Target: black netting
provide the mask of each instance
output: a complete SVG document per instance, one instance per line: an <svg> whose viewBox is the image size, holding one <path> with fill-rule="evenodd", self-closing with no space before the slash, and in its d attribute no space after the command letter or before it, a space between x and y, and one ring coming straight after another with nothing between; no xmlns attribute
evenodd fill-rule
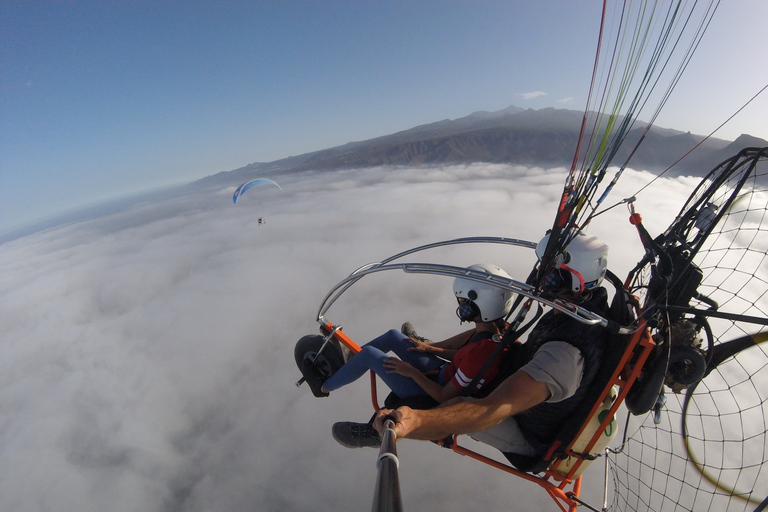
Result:
<svg viewBox="0 0 768 512"><path fill-rule="evenodd" d="M697 384L673 389L665 385L666 404L655 422L653 412L628 419L628 438L624 446L609 458L614 489L611 510L667 512L686 511L753 511L765 500L768 493L768 361L768 329L764 323L768 315L768 149L745 151L717 168L694 194L675 222L659 241L663 248L677 247L690 252L703 277L698 296L689 304L699 309L714 309L731 317L706 316L704 321L689 312L681 315L701 328L701 349L709 363L706 376ZM648 285L653 277L651 269L656 259L634 275L634 292L649 303ZM669 313L660 312L655 335L662 341L672 329Z"/></svg>

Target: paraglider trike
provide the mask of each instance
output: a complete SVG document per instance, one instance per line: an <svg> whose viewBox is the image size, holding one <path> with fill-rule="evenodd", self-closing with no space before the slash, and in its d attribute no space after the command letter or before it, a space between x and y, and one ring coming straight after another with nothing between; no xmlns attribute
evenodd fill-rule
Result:
<svg viewBox="0 0 768 512"><path fill-rule="evenodd" d="M381 262L364 266L353 272L330 291L323 302L317 316L321 334L304 336L295 346L295 360L300 369L308 358L329 377L353 355L360 351L361 347L338 327L324 318L330 307L346 290L363 277L373 273L391 270L401 270L405 272L459 277L483 282L491 280L494 285L510 290L529 300L538 302L586 324L598 324L611 331L611 346L600 377L591 386L580 412L562 432L542 458L516 457L512 454L504 454L512 464L504 463L471 450L459 444L456 435L436 442L447 448L539 485L556 501L562 510L574 511L579 502L582 473L607 445L616 429L614 417L655 345L643 320L637 321L636 303L612 273L610 281L616 289L611 308L617 313L617 319L604 318L577 305L554 298L543 298L534 287L523 282L475 272L468 268L428 263L393 263L399 258L427 249L449 245L471 243L495 243L535 249L536 244L519 240L490 237L477 237L451 240L423 246L398 254ZM373 409L380 410L375 374L371 371L371 394ZM606 435L607 429L612 431L610 436Z"/></svg>

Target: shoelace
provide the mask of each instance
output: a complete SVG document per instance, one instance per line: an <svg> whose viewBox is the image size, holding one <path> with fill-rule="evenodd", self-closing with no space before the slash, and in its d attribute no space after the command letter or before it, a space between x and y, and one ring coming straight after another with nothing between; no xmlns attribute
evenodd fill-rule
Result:
<svg viewBox="0 0 768 512"><path fill-rule="evenodd" d="M356 425L351 427L350 430L353 436L358 437L371 437L378 438L379 436L378 432L370 425L366 424L367 425Z"/></svg>

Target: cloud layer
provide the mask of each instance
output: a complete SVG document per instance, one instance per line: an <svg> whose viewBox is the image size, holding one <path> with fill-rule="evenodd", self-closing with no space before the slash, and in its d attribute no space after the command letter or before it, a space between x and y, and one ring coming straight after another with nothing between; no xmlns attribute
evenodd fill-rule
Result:
<svg viewBox="0 0 768 512"><path fill-rule="evenodd" d="M494 235L537 241L550 225L565 171L492 165L426 169L380 169L274 176L284 189L252 189L234 206L230 198L239 182L223 189L185 188L172 197L138 203L128 209L39 233L0 246L0 510L121 511L361 510L371 505L375 475L375 451L343 449L330 438L330 424L340 420L367 420L371 411L366 385L350 386L321 401L293 385L299 376L291 356L295 340L318 329L314 320L320 302L330 287L359 266L421 244L458 237ZM505 510L513 498L520 508L548 507L549 498L536 487L424 442L406 441L401 448L401 485L408 510ZM447 280L398 273L369 277L335 305L328 317L361 342L408 319L433 339L459 329ZM618 208L596 220L592 230L611 245L611 267L621 276L640 258L641 247L624 211ZM695 182L683 178L664 181L638 198L650 232L656 233L672 219ZM465 266L482 260L496 263L522 279L534 262L528 251L473 246L439 251L428 257ZM617 200L630 195L650 179L648 174L627 171L613 197ZM597 482L586 494L601 495Z"/></svg>

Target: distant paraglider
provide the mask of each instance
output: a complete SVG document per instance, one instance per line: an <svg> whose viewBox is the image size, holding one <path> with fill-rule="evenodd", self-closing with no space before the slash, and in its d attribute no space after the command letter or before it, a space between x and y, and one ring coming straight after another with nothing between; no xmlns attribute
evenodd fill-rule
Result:
<svg viewBox="0 0 768 512"><path fill-rule="evenodd" d="M237 188L233 196L233 200L234 204L237 204L238 199L248 190L253 187L260 185L267 184L271 184L275 186L282 191L282 189L277 183L272 180L264 178L260 178L252 180L241 185Z"/></svg>

